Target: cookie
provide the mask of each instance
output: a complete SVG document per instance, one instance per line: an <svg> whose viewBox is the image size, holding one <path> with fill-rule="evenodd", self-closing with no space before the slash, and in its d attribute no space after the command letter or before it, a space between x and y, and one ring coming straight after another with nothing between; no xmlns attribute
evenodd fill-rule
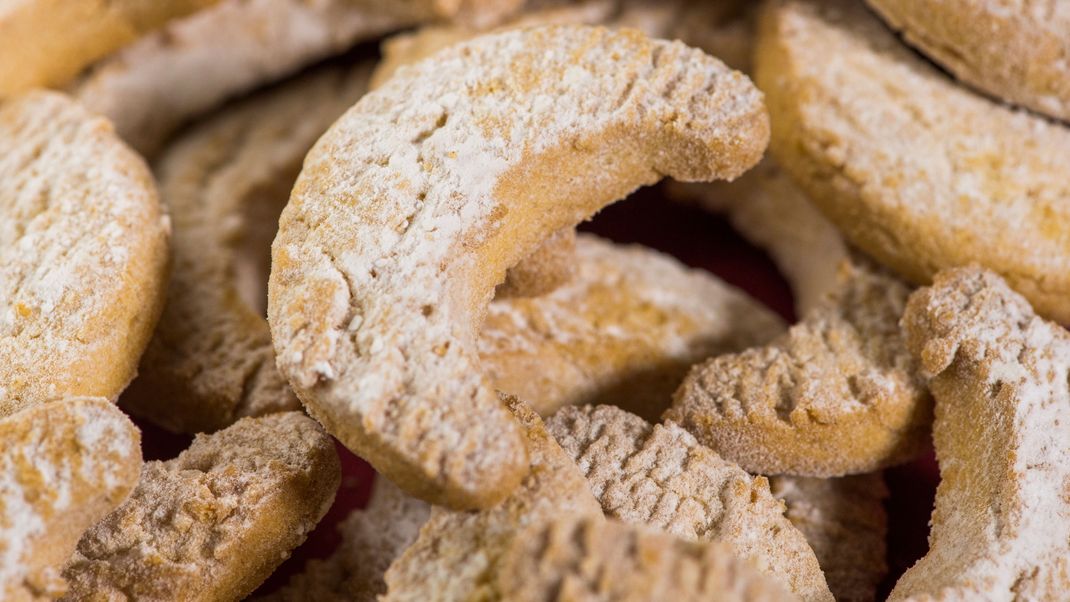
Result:
<svg viewBox="0 0 1070 602"><path fill-rule="evenodd" d="M802 600L833 600L814 554L802 534L784 516L784 505L771 495L766 477L753 477L700 444L686 431L671 423L653 426L640 418L613 406L565 407L547 421L547 428L584 474L607 517L638 525L648 525L689 540L718 541L729 545L735 554L754 563L759 570L780 582Z"/></svg>
<svg viewBox="0 0 1070 602"><path fill-rule="evenodd" d="M158 28L168 21L214 4L218 0L133 0L103 3L96 0L22 0L15 2L5 2L0 9L0 99L8 98L37 87L62 85L93 61Z"/></svg>
<svg viewBox="0 0 1070 602"><path fill-rule="evenodd" d="M280 79L329 56L338 54L361 42L432 18L431 7L402 11L398 2L371 2L347 0L222 0L216 6L173 22L92 66L72 88L72 93L91 110L112 119L120 135L142 154L154 156L171 134L183 123L255 88Z"/></svg>
<svg viewBox="0 0 1070 602"><path fill-rule="evenodd" d="M136 489L127 501L87 532L62 572L71 586L64 600L132 599L141 600L238 600L250 593L301 543L331 505L340 480L338 458L331 438L313 421L295 411L258 418L245 418L219 433L198 436L187 450L171 461L146 463Z"/></svg>
<svg viewBox="0 0 1070 602"><path fill-rule="evenodd" d="M668 600L679 602L704 601L737 602L780 601L797 599L773 579L736 557L729 546L715 542L692 542L618 522L566 516L550 522L530 527L516 539L497 576L501 599L517 602L649 602Z"/></svg>
<svg viewBox="0 0 1070 602"><path fill-rule="evenodd" d="M998 276L975 265L937 273L932 286L912 294L903 318L908 345L932 379L930 386L937 402L933 436L941 476L932 517L928 553L898 580L889 600L943 600L994 599L1048 600L1065 599L1070 587L1070 504L1066 493L1070 477L1070 335L1061 327L1038 317L1027 301Z"/></svg>
<svg viewBox="0 0 1070 602"><path fill-rule="evenodd" d="M375 602L378 596L386 592L384 574L394 560L415 541L422 525L428 520L431 509L427 503L408 496L385 478L380 477L375 481L370 500L364 509L354 511L338 528L342 538L341 544L327 559L311 559L302 572L290 579L287 585L273 594L256 599L266 602L301 602L305 600L349 602Z"/></svg>
<svg viewBox="0 0 1070 602"><path fill-rule="evenodd" d="M496 388L524 399L544 417L567 405L613 403L645 417L656 419L667 406L691 365L711 356L738 351L768 342L783 331L783 321L743 293L702 271L688 269L673 259L647 248L615 245L590 235L579 235L574 252L572 280L546 295L521 299L495 299L489 306L477 346L486 372Z"/></svg>
<svg viewBox="0 0 1070 602"><path fill-rule="evenodd" d="M771 494L785 503L787 519L802 533L813 550L834 598L840 602L871 602L877 599L877 589L887 572L886 553L887 516L883 505L889 493L880 472L861 475L829 479L787 476L768 477Z"/></svg>
<svg viewBox="0 0 1070 602"><path fill-rule="evenodd" d="M141 362L139 376L121 399L123 407L172 431L194 433L222 429L240 418L300 408L299 402L277 370L265 313L270 241L275 235L277 220L308 149L337 117L365 93L369 70L365 65L323 68L276 89L252 97L190 130L168 148L157 165L161 196L169 208L174 229L171 243L172 265L163 314Z"/></svg>
<svg viewBox="0 0 1070 602"><path fill-rule="evenodd" d="M906 348L898 323L910 289L895 277L859 258L843 263L837 290L806 317L768 345L716 357L694 367L674 396L673 406L663 415L695 435L698 440L750 472L761 474L789 474L826 477L870 472L913 459L927 447L932 401L916 369L917 365Z"/></svg>
<svg viewBox="0 0 1070 602"><path fill-rule="evenodd" d="M66 589L59 573L63 563L72 552L83 532L122 503L136 484L141 467L140 434L136 427L106 399L73 398L42 406L32 407L0 420L0 598L12 601L54 599Z"/></svg>
<svg viewBox="0 0 1070 602"><path fill-rule="evenodd" d="M31 405L72 396L94 396L114 400L135 375L137 363L159 315L165 281L169 224L160 206L154 181L144 162L115 136L110 124L58 93L36 92L0 104L0 359L0 417Z"/></svg>
<svg viewBox="0 0 1070 602"><path fill-rule="evenodd" d="M564 26L525 29L487 36L452 47L400 73L362 99L325 134L309 154L282 218L273 248L268 313L279 367L309 411L337 437L411 495L454 508L488 507L504 498L520 481L528 467L520 428L502 407L474 349L478 321L505 270L527 255L549 234L577 224L602 206L666 175L689 181L735 177L758 160L766 140L767 123L760 95L745 77L683 44L652 41L635 32Z"/></svg>
<svg viewBox="0 0 1070 602"><path fill-rule="evenodd" d="M501 503L490 509L472 512L454 511L439 507L433 508L428 522L422 527L416 540L390 567L386 574L387 594L379 599L385 602L407 601L499 599L494 588L494 578L504 570L501 565L502 558L512 546L519 532L529 525L538 524L559 516L603 516L598 502L594 499L580 470L547 431L538 415L515 398L509 398L506 403L521 425L529 445L530 470L519 487Z"/></svg>
<svg viewBox="0 0 1070 602"><path fill-rule="evenodd" d="M836 289L840 265L848 256L848 249L839 231L819 212L773 158L767 156L759 165L732 183L675 184L668 189L673 198L695 203L708 210L726 215L734 228L750 242L766 250L791 287L797 315L805 316L822 304L826 297Z"/></svg>
<svg viewBox="0 0 1070 602"><path fill-rule="evenodd" d="M919 0L867 0L868 4L875 10L913 46L966 83L999 98L1064 121L1070 121L1070 8L1058 0L1024 5L1006 0L947 0L940 2L927 2Z"/></svg>
<svg viewBox="0 0 1070 602"><path fill-rule="evenodd" d="M1046 317L1070 323L1070 247L1070 183L1065 176L1065 158L1070 152L1070 129L1028 113L1016 111L966 90L920 59L896 39L860 2L779 0L765 6L759 38L756 78L767 97L774 126L771 150L783 166L851 243L913 282L924 283L939 269L976 261L1002 275Z"/></svg>

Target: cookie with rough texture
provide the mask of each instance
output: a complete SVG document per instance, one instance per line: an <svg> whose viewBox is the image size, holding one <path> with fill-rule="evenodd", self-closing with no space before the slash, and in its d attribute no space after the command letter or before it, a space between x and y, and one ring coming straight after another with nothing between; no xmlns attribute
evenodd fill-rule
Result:
<svg viewBox="0 0 1070 602"><path fill-rule="evenodd" d="M729 545L738 556L752 561L761 572L777 579L803 600L833 600L814 554L802 534L784 517L784 505L771 495L766 477L752 477L738 466L723 459L675 424L655 425L614 406L565 407L547 421L547 428L586 476L588 484L608 517L639 525L649 525L689 540L718 541Z"/></svg>
<svg viewBox="0 0 1070 602"><path fill-rule="evenodd" d="M692 542L618 522L566 516L551 522L534 525L518 536L502 564L503 568L497 575L502 599L517 602L651 602L659 601L693 602L706 601L733 602L783 601L797 599L773 579L736 557L729 546L715 542Z"/></svg>
<svg viewBox="0 0 1070 602"><path fill-rule="evenodd" d="M506 497L528 468L521 430L501 404L477 357L474 334L491 296L509 268L536 248L545 236L576 224L603 206L667 175L686 181L736 177L757 161L766 142L768 124L759 92L743 75L680 43L649 40L637 32L565 26L533 28L487 36L452 47L400 73L362 99L325 134L309 154L282 217L273 248L268 310L278 365L308 409L333 434L405 490L417 497L455 508L488 507Z"/></svg>
<svg viewBox="0 0 1070 602"><path fill-rule="evenodd" d="M430 7L408 11L400 10L398 2L365 2L350 0L223 0L213 7L173 22L92 66L74 86L71 92L92 110L113 120L120 135L145 155L154 155L171 133L188 120L257 87L285 77L314 62L342 52L360 42L431 19Z"/></svg>
<svg viewBox="0 0 1070 602"><path fill-rule="evenodd" d="M0 417L30 405L71 396L95 396L114 400L135 375L137 363L160 313L165 282L169 223L160 206L154 181L144 162L115 136L111 125L58 93L36 92L0 104L0 359Z"/></svg>
<svg viewBox="0 0 1070 602"><path fill-rule="evenodd" d="M253 591L305 538L331 505L340 480L339 463L332 439L313 421L296 411L257 418L246 418L213 435L199 435L187 450L171 461L145 463L140 482L129 499L85 534L62 572L70 585L65 600L238 600Z"/></svg>
<svg viewBox="0 0 1070 602"><path fill-rule="evenodd" d="M575 276L575 265L576 231L572 228L567 228L549 236L534 251L515 266L507 271L505 279L495 290L495 299L542 296L569 282Z"/></svg>
<svg viewBox="0 0 1070 602"><path fill-rule="evenodd" d="M674 392L692 365L710 356L737 351L768 342L783 331L783 321L751 298L707 273L687 268L671 258L644 247L615 245L589 235L580 235L575 248L573 280L542 296L520 299L497 299L490 304L477 345L486 372L496 388L524 399L541 415L548 416L563 406L604 403L619 405L642 416L655 420L670 402Z"/></svg>
<svg viewBox="0 0 1070 602"><path fill-rule="evenodd" d="M52 599L63 593L65 586L59 574L63 563L74 549L83 532L122 503L136 484L141 467L140 432L121 412L105 399L73 398L42 406L32 407L0 420L0 598L9 602Z"/></svg>
<svg viewBox="0 0 1070 602"><path fill-rule="evenodd" d="M731 183L677 184L669 188L672 197L694 202L711 211L726 214L734 228L751 242L766 250L791 286L797 315L805 316L820 305L836 288L840 265L848 256L848 249L840 233L819 211L771 157L766 157L759 165Z"/></svg>
<svg viewBox="0 0 1070 602"><path fill-rule="evenodd" d="M265 312L270 243L275 234L277 221L307 151L336 118L365 93L369 69L362 65L346 68L325 68L271 91L250 98L189 131L169 147L157 165L161 195L169 209L174 229L171 242L172 267L163 314L141 362L139 376L121 398L123 407L172 431L193 433L219 430L240 418L301 407L276 367Z"/></svg>
<svg viewBox="0 0 1070 602"><path fill-rule="evenodd" d="M1070 5L1060 0L1045 0L1024 3L1012 0L945 0L938 2L919 0L866 0L895 29L901 31L905 40L965 82L997 97L1065 121L1070 121Z"/></svg>
<svg viewBox="0 0 1070 602"><path fill-rule="evenodd" d="M0 4L0 99L39 87L62 85L86 65L176 18L214 4L218 0L124 0L120 2L102 2L98 0L14 0Z"/></svg>
<svg viewBox="0 0 1070 602"><path fill-rule="evenodd" d="M826 477L869 472L912 459L926 448L932 415L932 400L917 371L916 363L907 350L898 323L910 289L893 276L859 258L841 264L840 280L833 294L779 338L764 346L714 358L694 367L674 396L673 406L663 415L695 435L697 439L749 471L761 474L791 474Z"/></svg>
<svg viewBox="0 0 1070 602"><path fill-rule="evenodd" d="M507 398L506 403L521 425L529 445L530 470L518 488L497 506L481 511L454 511L439 507L433 508L428 522L422 527L416 540L390 567L385 577L388 590L383 602L439 600L501 600L501 592L496 589L495 577L503 571L501 560L512 545L519 531L530 525L547 521L559 516L602 516L601 508L592 495L582 473L549 433L538 415L515 398Z"/></svg>
<svg viewBox="0 0 1070 602"><path fill-rule="evenodd" d="M373 602L386 591L384 575L390 564L416 540L421 527L429 518L431 508L427 503L408 496L385 478L378 477L375 481L370 500L365 508L353 512L338 528L342 537L341 545L325 560L311 559L302 572L292 578L286 586L274 593L257 600L287 602L301 602L305 600L349 602Z"/></svg>
<svg viewBox="0 0 1070 602"><path fill-rule="evenodd" d="M880 472L825 480L809 477L779 476L768 477L771 494L785 503L787 519L803 534L813 550L835 599L840 602L871 602L876 600L878 587L888 571L886 553L887 516L883 505L889 491Z"/></svg>
<svg viewBox="0 0 1070 602"><path fill-rule="evenodd" d="M777 159L849 241L911 281L924 284L937 270L976 261L1006 277L1011 285L1030 300L1042 315L1070 323L1070 183L1066 176L1066 157L1070 152L1070 129L1032 114L1011 109L966 90L913 54L859 2L779 0L766 4L761 21L757 57L757 81L766 94L774 124L772 150Z"/></svg>
<svg viewBox="0 0 1070 602"><path fill-rule="evenodd" d="M932 518L928 553L897 581L890 600L967 600L971 599L1064 600L1070 590L1070 398L1070 335L1062 328L1037 316L1026 300L992 272L974 266L939 272L932 286L912 294L903 318L908 344L929 376L937 407L933 435L941 477Z"/></svg>

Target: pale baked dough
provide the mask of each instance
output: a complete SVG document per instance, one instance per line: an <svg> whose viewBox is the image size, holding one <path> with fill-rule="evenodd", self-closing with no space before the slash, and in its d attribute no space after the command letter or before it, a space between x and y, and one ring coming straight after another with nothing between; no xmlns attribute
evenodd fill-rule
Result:
<svg viewBox="0 0 1070 602"><path fill-rule="evenodd" d="M15 602L56 599L66 588L59 570L86 530L124 501L136 484L141 467L140 434L136 427L106 399L73 398L42 406L32 407L0 420L0 599Z"/></svg>
<svg viewBox="0 0 1070 602"><path fill-rule="evenodd" d="M675 424L653 425L614 406L565 407L547 421L548 430L582 471L607 516L632 524L652 526L688 540L715 541L727 543L735 554L754 563L757 569L773 578L803 600L833 600L812 548L784 515L785 505L771 495L766 477L753 477L732 462L726 461Z"/></svg>
<svg viewBox="0 0 1070 602"><path fill-rule="evenodd" d="M852 244L915 283L925 283L937 270L976 261L1002 275L1046 317L1070 323L1070 180L1066 176L1066 158L1070 153L1070 128L1026 112L1016 111L967 90L913 54L860 2L845 0L776 0L765 5L759 33L756 79L767 98L773 122L773 155Z"/></svg>
<svg viewBox="0 0 1070 602"><path fill-rule="evenodd" d="M127 501L86 533L62 572L71 586L64 600L212 601L240 599L252 592L302 542L331 505L340 480L339 463L332 439L312 420L294 411L258 418L247 418L216 434L200 436L174 460L146 462L136 489Z"/></svg>
<svg viewBox="0 0 1070 602"><path fill-rule="evenodd" d="M164 293L169 223L160 206L154 181L143 161L116 137L110 124L58 93L34 92L0 104L0 359L0 417L37 403L73 396L97 396L114 400L135 375L137 363L159 315Z"/></svg>
<svg viewBox="0 0 1070 602"><path fill-rule="evenodd" d="M757 161L766 142L768 124L760 94L744 76L682 44L649 40L637 32L578 27L541 27L492 35L452 47L403 72L363 98L324 135L310 153L283 215L273 249L268 312L279 367L308 409L331 432L405 490L420 498L456 508L488 507L506 497L528 468L521 431L499 402L474 350L477 324L505 270L530 253L545 236L580 222L602 206L668 174L686 181L736 177Z"/></svg>
<svg viewBox="0 0 1070 602"><path fill-rule="evenodd" d="M975 266L940 272L931 286L912 294L903 319L908 345L929 375L937 406L933 435L941 476L931 521L928 553L898 580L889 600L943 601L980 599L1001 600L1066 600L1070 589L1070 365L1070 335L1064 328L1038 317L1026 300L995 274Z"/></svg>
<svg viewBox="0 0 1070 602"><path fill-rule="evenodd" d="M715 357L693 368L675 395L673 405L664 415L695 435L697 439L747 470L759 474L791 474L826 477L869 472L913 459L926 448L932 416L932 400L918 373L917 364L907 349L898 323L910 288L882 269L859 257L842 263L836 289L825 301L780 337L764 346Z"/></svg>
<svg viewBox="0 0 1070 602"><path fill-rule="evenodd" d="M893 27L901 32L905 40L966 83L997 97L1065 121L1070 121L1070 5L1062 0L942 0L938 2L923 0L866 0Z"/></svg>

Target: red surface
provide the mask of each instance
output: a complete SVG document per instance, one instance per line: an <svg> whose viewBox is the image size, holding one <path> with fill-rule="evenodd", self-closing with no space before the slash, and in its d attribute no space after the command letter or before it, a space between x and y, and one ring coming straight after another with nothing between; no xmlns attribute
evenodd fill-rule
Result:
<svg viewBox="0 0 1070 602"><path fill-rule="evenodd" d="M627 200L609 207L581 228L618 242L642 244L669 253L690 266L708 270L765 303L790 322L795 317L789 288L767 256L738 236L724 220L698 209L666 202L654 189L640 192ZM891 494L886 504L889 516L888 559L891 570L882 589L886 595L898 576L927 551L927 528L939 472L931 454L922 460L886 471L886 478ZM342 484L333 507L310 537L258 592L265 593L282 585L310 559L326 557L341 541L335 526L354 509L361 508L367 501L374 473L366 463L338 444L343 474ZM147 425L142 425L146 460L171 458L188 444L189 438L169 434Z"/></svg>

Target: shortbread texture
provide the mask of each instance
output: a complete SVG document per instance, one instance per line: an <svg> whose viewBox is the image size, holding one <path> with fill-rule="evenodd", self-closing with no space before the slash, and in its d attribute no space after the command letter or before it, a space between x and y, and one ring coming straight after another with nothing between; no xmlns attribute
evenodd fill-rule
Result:
<svg viewBox="0 0 1070 602"><path fill-rule="evenodd" d="M1070 152L1070 128L1027 112L1012 109L963 87L915 55L858 1L777 0L766 5L761 19L755 79L768 97L773 123L772 152L814 202L854 245L914 283L925 284L938 270L975 261L1000 274L1046 317L1070 324L1070 182L1066 177L1066 157Z"/></svg>
<svg viewBox="0 0 1070 602"><path fill-rule="evenodd" d="M198 436L190 447L172 461L145 463L140 482L129 499L85 534L63 572L71 587L64 600L179 600L196 601L239 600L253 591L305 538L331 505L340 480L339 463L332 439L313 421L297 411L256 418L246 418L215 434Z"/></svg>
<svg viewBox="0 0 1070 602"><path fill-rule="evenodd" d="M647 418L656 419L667 406L691 365L706 358L763 344L782 332L784 324L778 317L742 292L704 272L688 269L668 256L643 247L615 245L592 236L580 234L575 248L572 280L549 293L529 298L495 299L490 305L480 333L478 348L488 374L497 388L527 401L544 417L567 405L614 403Z"/></svg>
<svg viewBox="0 0 1070 602"><path fill-rule="evenodd" d="M786 333L767 345L716 357L694 367L674 396L673 406L664 414L727 459L738 463L746 470L760 474L790 474L827 477L866 472L908 461L926 448L932 416L932 400L917 370L917 363L907 350L899 322L910 288L889 273L859 257L842 263L835 291Z"/></svg>
<svg viewBox="0 0 1070 602"><path fill-rule="evenodd" d="M456 508L488 507L504 498L521 481L528 465L521 430L500 403L475 350L476 330L495 288L509 268L531 253L546 236L578 223L603 206L667 175L687 181L735 177L757 162L767 142L768 122L761 95L745 76L683 44L649 40L636 32L580 27L544 27L487 36L448 49L398 74L362 99L325 134L309 154L282 218L273 249L268 312L279 367L311 413L344 443L413 496Z"/></svg>
<svg viewBox="0 0 1070 602"><path fill-rule="evenodd" d="M161 195L170 212L173 228L171 243L172 264L163 313L141 362L139 375L122 397L121 406L172 431L194 433L223 429L240 418L299 408L300 404L277 369L265 314L267 301L266 285L270 266L270 244L276 232L277 221L307 151L332 122L365 93L369 69L363 64L352 67L326 67L230 107L183 135L164 154L157 166Z"/></svg>
<svg viewBox="0 0 1070 602"><path fill-rule="evenodd" d="M913 46L966 83L996 97L1064 121L1070 121L1070 5L1059 0L1042 0L1024 3L1017 0L945 0L938 2L919 0L866 0L875 10Z"/></svg>
<svg viewBox="0 0 1070 602"><path fill-rule="evenodd" d="M778 476L769 477L769 486L773 496L785 502L787 519L803 534L813 550L834 597L839 602L871 602L877 599L877 590L888 571L886 555L887 516L883 505L889 494L881 472L828 479L808 477Z"/></svg>
<svg viewBox="0 0 1070 602"><path fill-rule="evenodd" d="M579 468L553 438L537 414L516 398L508 398L507 404L524 430L529 446L530 470L519 487L507 498L495 507L480 511L454 511L439 507L433 508L430 518L420 531L416 540L390 567L385 577L388 590L383 602L426 601L509 600L499 588L495 578L509 569L502 566L502 560L524 528L563 516L591 516L602 519L602 512Z"/></svg>
<svg viewBox="0 0 1070 602"><path fill-rule="evenodd" d="M913 293L903 319L909 346L930 376L937 407L933 435L941 476L932 517L929 552L899 579L889 600L1064 600L1070 588L1070 498L1067 494L1070 470L1070 336L1064 328L1038 317L1027 301L996 274L975 266L940 272L931 287Z"/></svg>
<svg viewBox="0 0 1070 602"><path fill-rule="evenodd" d="M99 0L13 0L0 5L0 99L13 96L33 88L63 85L85 66L175 18L214 4L218 0L127 0L103 2Z"/></svg>
<svg viewBox="0 0 1070 602"><path fill-rule="evenodd" d="M286 586L274 593L256 600L282 602L303 602L310 599L319 602L375 602L386 590L384 575L392 562L415 541L423 524L428 520L431 510L430 505L406 494L385 478L377 477L367 506L352 513L337 527L343 539L338 548L327 558L310 560L302 572L292 578Z"/></svg>
<svg viewBox="0 0 1070 602"><path fill-rule="evenodd" d="M114 400L135 375L137 363L159 315L165 279L169 225L159 203L155 183L145 163L116 137L110 124L58 93L34 92L0 105L0 359L0 417L34 404L72 396L96 396Z"/></svg>
<svg viewBox="0 0 1070 602"><path fill-rule="evenodd" d="M497 577L504 599L513 602L639 602L658 600L681 602L719 601L730 602L792 601L797 599L773 579L737 557L730 546L714 542L695 542L678 539L666 534L619 522L567 516L551 522L533 526L517 537Z"/></svg>
<svg viewBox="0 0 1070 602"><path fill-rule="evenodd" d="M735 555L753 562L758 570L779 581L802 600L833 600L814 554L803 535L784 516L785 505L771 495L766 477L752 477L737 465L723 459L675 424L653 425L614 406L565 407L548 421L548 429L583 473L607 516L633 524L655 527L688 540L719 541L729 545Z"/></svg>
<svg viewBox="0 0 1070 602"><path fill-rule="evenodd" d="M59 574L63 563L73 552L82 533L124 501L136 484L141 469L140 434L135 426L107 400L96 398L71 398L56 403L30 408L0 420L0 599L16 602L54 599L64 592L65 585Z"/></svg>

